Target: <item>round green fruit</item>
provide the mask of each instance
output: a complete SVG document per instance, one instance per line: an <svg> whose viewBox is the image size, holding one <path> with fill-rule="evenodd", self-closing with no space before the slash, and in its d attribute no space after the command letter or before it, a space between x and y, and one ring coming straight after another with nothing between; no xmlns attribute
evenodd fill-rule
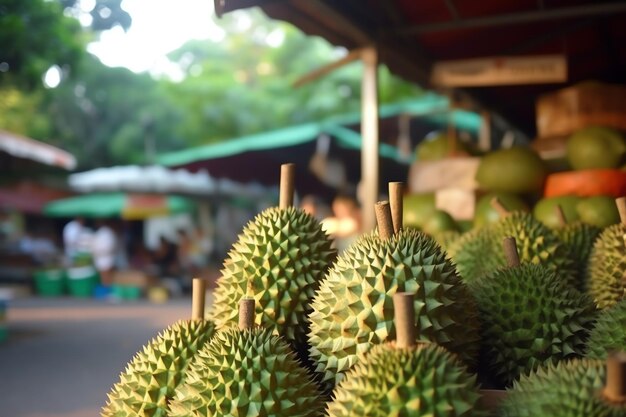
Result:
<svg viewBox="0 0 626 417"><path fill-rule="evenodd" d="M465 155L469 154L467 146L461 142L456 140L454 152L452 152L451 143L452 142L448 136L442 132L431 137L427 136L416 148L417 161L436 161L441 160L453 155Z"/></svg>
<svg viewBox="0 0 626 417"><path fill-rule="evenodd" d="M476 175L476 179L480 186L486 190L500 192L523 193L535 192L541 190L547 173L546 167L540 157L534 152L528 148L516 147L508 149L502 149L491 153L483 157L479 165Z"/></svg>
<svg viewBox="0 0 626 417"><path fill-rule="evenodd" d="M570 164L575 170L579 170L599 168L615 168L620 166L626 153L626 141L622 135L617 131L609 128L593 126L578 131L571 136L567 144L567 157Z"/></svg>
<svg viewBox="0 0 626 417"><path fill-rule="evenodd" d="M491 202L494 198L498 198L505 208L510 211L528 211L528 205L519 197L514 194L508 193L488 193L479 199L476 205L474 224L475 227L481 227L488 224L497 222L501 217L495 208L492 207Z"/></svg>
<svg viewBox="0 0 626 417"><path fill-rule="evenodd" d="M434 193L422 193L420 194L414 194L406 195L403 200L403 224L407 227L411 227L420 228L429 217L436 209L435 202L435 197Z"/></svg>
<svg viewBox="0 0 626 417"><path fill-rule="evenodd" d="M567 223L571 223L579 219L577 208L577 205L582 199L576 196L561 196L557 197L543 198L537 202L533 209L533 216L547 226L553 228L558 228L562 226L558 215L556 207L560 205Z"/></svg>
<svg viewBox="0 0 626 417"><path fill-rule="evenodd" d="M455 221L453 217L446 211L437 209L431 214L422 227L422 231L432 236L434 236L442 232L447 231L458 231L458 226Z"/></svg>
<svg viewBox="0 0 626 417"><path fill-rule="evenodd" d="M614 198L607 196L596 196L586 198L579 202L576 207L577 212L581 220L585 223L599 227L604 228L620 222L619 213Z"/></svg>

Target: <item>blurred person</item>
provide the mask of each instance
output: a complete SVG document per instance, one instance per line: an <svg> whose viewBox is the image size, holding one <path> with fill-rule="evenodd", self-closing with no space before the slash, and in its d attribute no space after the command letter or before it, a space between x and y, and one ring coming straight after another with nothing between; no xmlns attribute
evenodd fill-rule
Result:
<svg viewBox="0 0 626 417"><path fill-rule="evenodd" d="M68 263L81 251L81 244L86 230L84 218L80 217L76 217L65 225L62 231L64 248Z"/></svg>
<svg viewBox="0 0 626 417"><path fill-rule="evenodd" d="M103 286L108 287L113 284L113 271L115 264L117 249L117 240L114 232L109 226L106 221L99 221L97 229L92 238L92 253L95 267L98 271Z"/></svg>
<svg viewBox="0 0 626 417"><path fill-rule="evenodd" d="M178 250L176 245L168 240L165 236L161 235L159 238L159 242L158 246L152 255L153 263L157 266L158 275L161 277L175 277L178 273Z"/></svg>
<svg viewBox="0 0 626 417"><path fill-rule="evenodd" d="M321 221L325 218L329 217L331 213L329 208L316 196L310 194L303 197L300 202L300 208L304 210L308 214L315 218L319 221Z"/></svg>
<svg viewBox="0 0 626 417"><path fill-rule="evenodd" d="M347 248L361 233L361 213L359 205L355 199L346 195L338 195L332 202L333 217L325 218L322 222L323 229L335 239L335 244L338 251L341 252Z"/></svg>

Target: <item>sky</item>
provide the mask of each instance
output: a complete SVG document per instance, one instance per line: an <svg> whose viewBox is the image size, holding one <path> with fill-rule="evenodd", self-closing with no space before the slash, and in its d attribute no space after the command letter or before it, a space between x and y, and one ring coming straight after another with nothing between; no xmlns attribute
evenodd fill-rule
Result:
<svg viewBox="0 0 626 417"><path fill-rule="evenodd" d="M88 47L88 51L99 57L104 64L110 66L124 66L136 72L148 71L155 76L165 74L174 79L178 78L177 67L168 61L166 55L191 39L209 39L215 41L223 39L226 34L214 21L213 1L207 0L123 0L122 7L132 16L132 24L128 32L118 27L102 33L98 42L91 43ZM92 10L95 0L81 0L81 7L86 11ZM90 18L87 12L79 17L83 24L88 25Z"/></svg>

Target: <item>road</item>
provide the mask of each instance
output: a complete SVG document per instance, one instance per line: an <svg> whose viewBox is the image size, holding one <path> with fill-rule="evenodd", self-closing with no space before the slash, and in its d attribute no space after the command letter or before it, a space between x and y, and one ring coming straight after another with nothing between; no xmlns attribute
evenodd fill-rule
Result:
<svg viewBox="0 0 626 417"><path fill-rule="evenodd" d="M177 300L162 304L151 304L146 301L118 304L112 304L101 301L65 298L57 299L33 298L12 301L9 305L8 315L10 336L8 341L0 344L0 416L23 417L98 417L100 408L104 405L108 391L135 352L160 330L179 319L189 317L191 310L190 300Z"/></svg>

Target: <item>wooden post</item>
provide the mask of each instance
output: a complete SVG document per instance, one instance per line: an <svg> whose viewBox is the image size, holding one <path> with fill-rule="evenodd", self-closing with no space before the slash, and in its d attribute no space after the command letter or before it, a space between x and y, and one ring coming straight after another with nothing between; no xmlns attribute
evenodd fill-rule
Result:
<svg viewBox="0 0 626 417"><path fill-rule="evenodd" d="M386 239L390 238L393 234L394 229L392 219L389 202L385 201L375 203L375 212L378 228L378 233L381 239Z"/></svg>
<svg viewBox="0 0 626 417"><path fill-rule="evenodd" d="M516 245L516 241L514 237L508 236L503 239L503 247L508 267L516 267L520 265L520 260Z"/></svg>
<svg viewBox="0 0 626 417"><path fill-rule="evenodd" d="M361 99L362 103L361 126L362 145L361 156L361 207L365 208L362 213L363 231L373 230L376 224L375 214L372 210L378 200L379 162L379 150L378 89L378 55L375 46L363 48L361 55L363 66L362 91Z"/></svg>
<svg viewBox="0 0 626 417"><path fill-rule="evenodd" d="M403 349L407 349L416 346L416 330L415 319L414 294L405 292L400 292L393 295L394 315L394 324L396 332L396 348Z"/></svg>
<svg viewBox="0 0 626 417"><path fill-rule="evenodd" d="M616 205L617 205L620 218L622 224L626 225L626 197L620 197L616 199Z"/></svg>
<svg viewBox="0 0 626 417"><path fill-rule="evenodd" d="M626 402L626 352L613 352L609 353L606 363L606 383L603 392L605 398L614 403L622 403Z"/></svg>
<svg viewBox="0 0 626 417"><path fill-rule="evenodd" d="M482 118L479 134L478 148L482 151L486 151L490 150L491 146L491 115L489 111L485 110L481 112L481 120Z"/></svg>
<svg viewBox="0 0 626 417"><path fill-rule="evenodd" d="M286 209L293 206L294 195L295 181L295 163L287 163L281 165L280 189L279 206L280 209Z"/></svg>
<svg viewBox="0 0 626 417"><path fill-rule="evenodd" d="M565 216L564 212L561 206L562 205L556 205L555 207L557 218L561 227L566 226L567 224L567 220Z"/></svg>
<svg viewBox="0 0 626 417"><path fill-rule="evenodd" d="M502 203L497 197L494 197L490 202L490 204L498 213L501 217L505 217L510 214L510 213Z"/></svg>
<svg viewBox="0 0 626 417"><path fill-rule="evenodd" d="M402 229L403 223L403 198L404 184L401 182L389 182L389 201L394 232L397 233Z"/></svg>
<svg viewBox="0 0 626 417"><path fill-rule="evenodd" d="M192 281L192 320L200 320L204 319L205 302L206 284L206 280L199 278L194 278Z"/></svg>
<svg viewBox="0 0 626 417"><path fill-rule="evenodd" d="M240 300L239 305L239 316L238 325L240 330L246 330L254 328L255 314L255 299L245 298Z"/></svg>

